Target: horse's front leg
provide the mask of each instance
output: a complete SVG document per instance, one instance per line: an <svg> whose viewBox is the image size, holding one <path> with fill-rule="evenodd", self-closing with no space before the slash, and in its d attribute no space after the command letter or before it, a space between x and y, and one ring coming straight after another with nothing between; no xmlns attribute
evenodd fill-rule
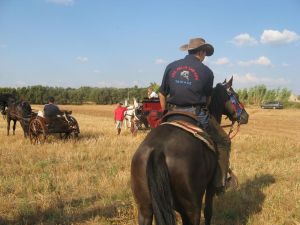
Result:
<svg viewBox="0 0 300 225"><path fill-rule="evenodd" d="M14 120L13 121L13 135L15 135L16 123L18 121Z"/></svg>
<svg viewBox="0 0 300 225"><path fill-rule="evenodd" d="M11 121L7 116L7 136L9 136L10 126L10 121Z"/></svg>
<svg viewBox="0 0 300 225"><path fill-rule="evenodd" d="M27 138L27 134L26 127L25 124L23 128L22 126L24 134L24 138Z"/></svg>

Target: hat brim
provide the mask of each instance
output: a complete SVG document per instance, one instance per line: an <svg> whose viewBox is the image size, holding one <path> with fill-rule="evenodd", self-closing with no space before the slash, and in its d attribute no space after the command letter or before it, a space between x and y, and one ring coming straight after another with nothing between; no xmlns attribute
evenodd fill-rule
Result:
<svg viewBox="0 0 300 225"><path fill-rule="evenodd" d="M182 45L180 48L181 51L187 51L195 49L202 47L205 51L206 52L206 56L210 56L213 55L214 51L214 47L210 44L206 43L204 44L199 46L195 48L190 48L188 44Z"/></svg>

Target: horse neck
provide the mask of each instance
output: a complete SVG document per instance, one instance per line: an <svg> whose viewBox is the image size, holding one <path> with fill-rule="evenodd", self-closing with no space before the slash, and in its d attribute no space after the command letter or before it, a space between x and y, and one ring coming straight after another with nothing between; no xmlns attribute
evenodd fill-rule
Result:
<svg viewBox="0 0 300 225"><path fill-rule="evenodd" d="M210 114L214 117L219 124L221 123L222 115L224 110L225 104L225 100L218 88L216 88L218 87L214 88L212 97L211 102L209 106L209 110Z"/></svg>

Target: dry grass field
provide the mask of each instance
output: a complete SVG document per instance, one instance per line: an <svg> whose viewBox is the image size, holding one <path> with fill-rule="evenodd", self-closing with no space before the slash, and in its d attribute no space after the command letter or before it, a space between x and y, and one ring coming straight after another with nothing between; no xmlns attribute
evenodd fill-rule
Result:
<svg viewBox="0 0 300 225"><path fill-rule="evenodd" d="M61 106L61 108L73 110L73 114L78 121L81 129L80 139L76 141L63 141L56 137L51 136L44 145L32 146L29 140L24 138L19 123L15 136L6 136L6 124L4 120L0 119L0 224L105 224L136 224L136 211L130 188L130 161L135 150L148 132L140 131L136 137L132 137L129 130L123 131L120 136L116 136L113 120L113 113L114 106ZM214 212L212 224L217 225L300 225L300 110L264 110L252 107L248 109L250 120L248 125L241 127L240 131L233 141L231 159L232 166L239 178L241 184L237 190L229 190L224 196L215 198ZM39 109L40 105L32 108Z"/></svg>

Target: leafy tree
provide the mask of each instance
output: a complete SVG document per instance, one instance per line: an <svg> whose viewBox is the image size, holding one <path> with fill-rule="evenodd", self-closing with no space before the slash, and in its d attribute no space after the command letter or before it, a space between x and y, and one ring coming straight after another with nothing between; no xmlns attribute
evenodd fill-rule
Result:
<svg viewBox="0 0 300 225"><path fill-rule="evenodd" d="M287 102L291 94L291 91L286 88L282 88L284 89L281 89L280 93L279 91L278 99L284 102Z"/></svg>

